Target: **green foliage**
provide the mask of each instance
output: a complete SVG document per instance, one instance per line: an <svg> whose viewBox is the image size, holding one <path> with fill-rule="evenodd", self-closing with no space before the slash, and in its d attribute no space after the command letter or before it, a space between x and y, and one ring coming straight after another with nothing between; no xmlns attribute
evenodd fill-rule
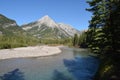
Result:
<svg viewBox="0 0 120 80"><path fill-rule="evenodd" d="M73 38L73 43L72 41L73 45L74 46L83 48L87 48L86 38L87 38L86 32L83 32L78 36L76 33Z"/></svg>
<svg viewBox="0 0 120 80"><path fill-rule="evenodd" d="M66 38L64 39L40 39L40 43L42 44L53 45L63 45L72 46L72 39L70 38Z"/></svg>
<svg viewBox="0 0 120 80"><path fill-rule="evenodd" d="M30 46L35 45L38 43L38 40L32 37L30 37L23 35L25 36L21 35L22 36L19 35L17 36L0 36L0 49L5 49L12 48L21 47L29 46L32 45Z"/></svg>
<svg viewBox="0 0 120 80"><path fill-rule="evenodd" d="M81 35L80 33L79 40L79 44L80 48L88 48L87 39L86 31L84 31Z"/></svg>
<svg viewBox="0 0 120 80"><path fill-rule="evenodd" d="M103 32L102 28L93 28L89 29L87 33L89 37L88 38L89 41L87 41L89 45L89 48L91 48L91 51L97 54L98 54L102 53L104 45L105 45L106 41L105 33Z"/></svg>
<svg viewBox="0 0 120 80"><path fill-rule="evenodd" d="M78 46L79 40L78 36L79 35L75 34L73 40L73 46Z"/></svg>
<svg viewBox="0 0 120 80"><path fill-rule="evenodd" d="M7 36L9 35L5 36L7 35L1 35L0 38L0 49L6 49L20 47L32 46L41 44L54 45L63 45L72 46L72 39L71 38L57 39L51 38L45 39L47 38L41 39L40 39L33 37L30 35L16 34L18 35Z"/></svg>
<svg viewBox="0 0 120 80"><path fill-rule="evenodd" d="M99 0L96 0L92 1L87 2L90 4L91 8L92 9L87 9L87 10L92 12L93 14L92 20L90 22L88 33L88 39L91 41L88 41L88 45L89 44L91 49L96 49L92 47L97 47L95 46L99 47L99 50L97 51L98 53L96 54L100 54L101 52L101 55L104 50L105 52L106 46L110 45L108 46L111 46L110 50L108 50L104 53L107 53L112 50L111 49L112 47L113 52L116 51L118 51L120 47L120 46L118 46L119 41L120 43L120 39L118 35L119 33L120 35L120 32L117 31L120 31L120 28L118 28L120 24L119 24L118 20L120 19L118 19L119 15L118 12L119 14L119 9L116 7L119 7L118 2L119 2L118 0L114 1L110 0L110 1L101 0L103 1ZM93 50L92 50L93 52L95 51Z"/></svg>
<svg viewBox="0 0 120 80"><path fill-rule="evenodd" d="M120 70L119 66L120 60L120 19L120 0L92 0L88 2L91 8L87 10L93 13L92 19L91 19L89 27L87 34L87 42L89 46L89 47L93 53L98 54L98 56L101 60L102 61L101 64L100 69L99 69L97 78L94 80L118 80L120 79L118 74L120 74ZM111 77L114 76L114 79Z"/></svg>

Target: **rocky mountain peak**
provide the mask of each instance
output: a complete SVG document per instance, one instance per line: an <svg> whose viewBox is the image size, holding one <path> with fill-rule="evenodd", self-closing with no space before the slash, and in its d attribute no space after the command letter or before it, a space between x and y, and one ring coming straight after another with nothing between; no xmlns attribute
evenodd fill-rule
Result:
<svg viewBox="0 0 120 80"><path fill-rule="evenodd" d="M34 22L32 22L22 26L22 28L30 33L34 36L38 37L39 38L65 38L74 36L74 34L78 34L81 32L75 29L69 25L61 23L62 24L60 24L56 22L51 18L47 15L46 15L44 16L40 19Z"/></svg>
<svg viewBox="0 0 120 80"><path fill-rule="evenodd" d="M52 19L47 15L44 16L37 21L40 21L42 20L47 21L51 21Z"/></svg>
<svg viewBox="0 0 120 80"><path fill-rule="evenodd" d="M37 21L46 20L51 20L51 18L47 15L44 16Z"/></svg>
<svg viewBox="0 0 120 80"><path fill-rule="evenodd" d="M54 20L47 15L43 16L41 19L40 18L37 22L41 24L45 24L45 25L53 28L58 26L56 22L54 22Z"/></svg>

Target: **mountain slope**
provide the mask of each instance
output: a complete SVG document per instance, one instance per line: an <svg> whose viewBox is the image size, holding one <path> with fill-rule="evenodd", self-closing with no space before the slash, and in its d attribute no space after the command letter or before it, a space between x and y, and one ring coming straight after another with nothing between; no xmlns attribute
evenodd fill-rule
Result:
<svg viewBox="0 0 120 80"><path fill-rule="evenodd" d="M76 33L77 34L81 33L79 31L75 29L68 25L60 23L60 24L57 23L47 15L43 17L37 21L33 22L28 24L22 25L22 28L27 31L34 36L38 37L39 38L62 38L71 37Z"/></svg>
<svg viewBox="0 0 120 80"><path fill-rule="evenodd" d="M65 31L65 32L71 36L74 36L74 34L80 34L80 31L79 31L75 29L69 25L61 23L58 24L61 29Z"/></svg>
<svg viewBox="0 0 120 80"><path fill-rule="evenodd" d="M12 35L17 33L23 31L22 28L21 28L17 25L16 21L8 18L1 14L0 15L0 33L6 35Z"/></svg>

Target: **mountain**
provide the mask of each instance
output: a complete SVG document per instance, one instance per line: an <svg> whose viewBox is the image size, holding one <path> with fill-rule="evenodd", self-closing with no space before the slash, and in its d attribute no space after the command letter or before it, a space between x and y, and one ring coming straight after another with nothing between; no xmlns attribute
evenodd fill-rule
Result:
<svg viewBox="0 0 120 80"><path fill-rule="evenodd" d="M23 28L20 28L17 24L15 20L10 19L5 16L1 14L0 15L0 36L1 34L6 35L12 35L17 33L24 30L21 29Z"/></svg>
<svg viewBox="0 0 120 80"><path fill-rule="evenodd" d="M39 38L62 38L71 37L75 34L80 34L80 31L79 31L75 29L69 25L61 23L57 23L51 18L47 15L38 20L34 22L29 23L21 26L23 30L27 31L34 36L38 37Z"/></svg>

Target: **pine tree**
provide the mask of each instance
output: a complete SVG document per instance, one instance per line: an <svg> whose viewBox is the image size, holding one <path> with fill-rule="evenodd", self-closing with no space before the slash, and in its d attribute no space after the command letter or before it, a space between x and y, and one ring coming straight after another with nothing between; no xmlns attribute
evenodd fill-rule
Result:
<svg viewBox="0 0 120 80"><path fill-rule="evenodd" d="M79 39L77 34L74 34L73 42L73 46L78 46Z"/></svg>
<svg viewBox="0 0 120 80"><path fill-rule="evenodd" d="M90 47L92 52L99 54L103 51L104 47L104 46L106 39L104 36L105 36L103 29L103 28L105 25L105 18L106 14L105 16L106 10L105 6L106 2L104 0L100 1L102 0L95 0L91 1L88 1L88 2L91 7L90 9L86 9L89 11L93 13L92 20L90 22L89 29L87 33L88 33L87 38L89 41L88 40L89 47Z"/></svg>
<svg viewBox="0 0 120 80"><path fill-rule="evenodd" d="M120 0L93 0L88 2L91 8L87 10L93 13L92 19L91 19L89 27L87 34L87 41L91 50L93 53L97 53L102 60L102 66L99 72L101 73L97 74L100 76L95 80L119 80L120 68L119 69L120 63L120 31ZM115 77L115 79L112 79L113 74Z"/></svg>

